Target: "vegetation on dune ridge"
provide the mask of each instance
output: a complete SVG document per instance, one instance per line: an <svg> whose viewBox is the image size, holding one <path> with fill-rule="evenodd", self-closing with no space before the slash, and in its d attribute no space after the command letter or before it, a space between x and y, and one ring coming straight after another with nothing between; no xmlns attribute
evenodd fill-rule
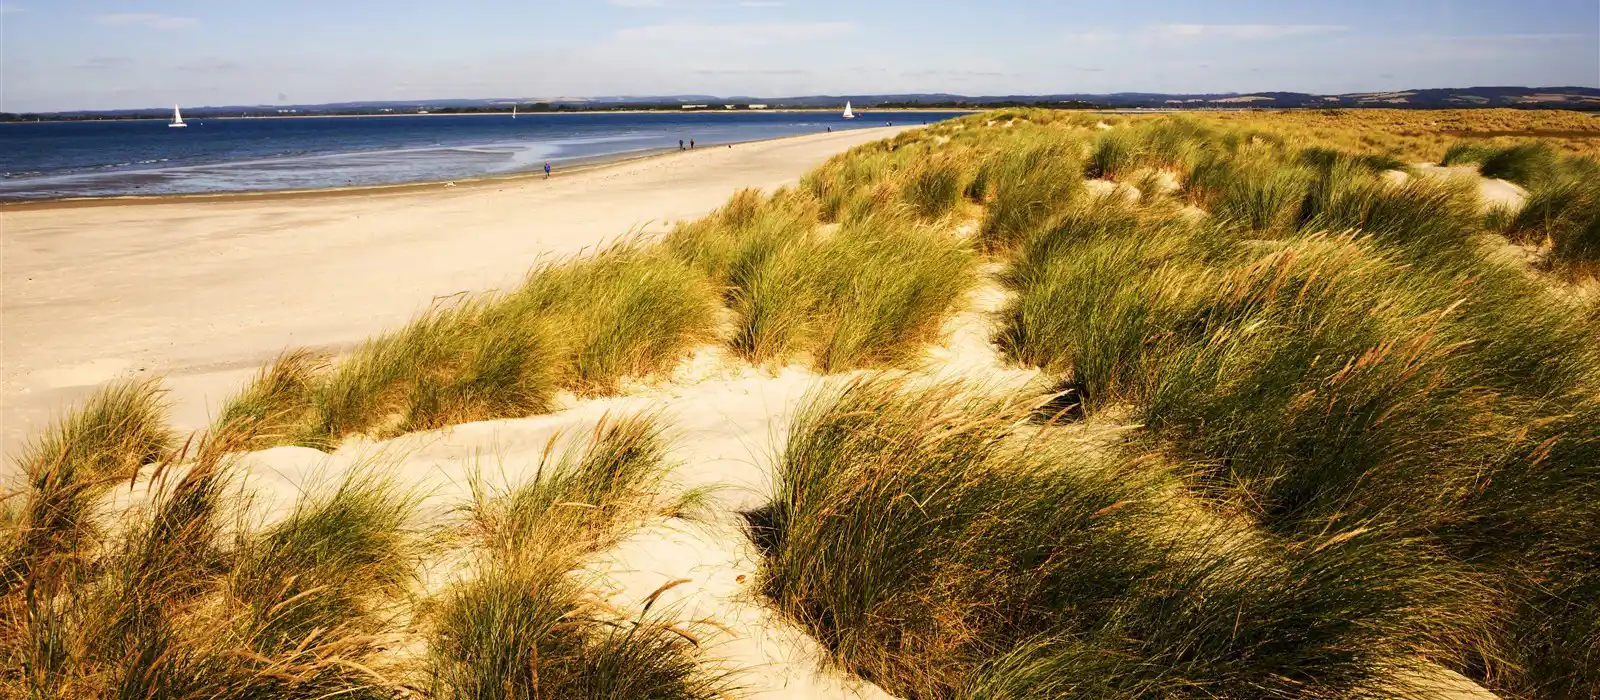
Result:
<svg viewBox="0 0 1600 700"><path fill-rule="evenodd" d="M150 502L130 509L110 537L90 539L93 528L87 521L62 524L82 546L28 562L27 578L0 598L0 656L4 661L0 687L16 697L242 697L309 698L329 696L392 697L394 685L382 674L382 609L399 594L395 585L414 541L404 524L412 511L410 497L357 468L331 494L307 496L288 519L263 531L237 527L232 545L226 536L228 513L243 508L227 490L235 454L247 446L248 432L220 431L160 457L149 485ZM62 421L61 435L93 425L97 440L119 445L123 457L150 454L139 438L165 429L144 420L110 420L105 407L151 395L151 385L137 385L138 394L128 395L128 387L111 387Z"/></svg>
<svg viewBox="0 0 1600 700"><path fill-rule="evenodd" d="M665 467L662 427L652 418L638 416L602 421L584 444L570 447L539 465L532 480L500 492L476 482L468 529L477 559L474 577L444 591L431 618L426 674L430 697L451 699L564 697L663 700L713 700L729 689L725 675L695 660L696 636L651 613L654 596L637 619L624 619L588 594L573 575L584 557L613 545L635 520L660 505L656 487Z"/></svg>
<svg viewBox="0 0 1600 700"><path fill-rule="evenodd" d="M557 391L569 390L581 395L615 394L622 378L662 373L700 344L714 339L718 304L711 283L664 251L627 241L594 254L537 266L515 292L441 301L400 330L369 340L347 357L330 364L305 351L288 352L224 408L220 424L246 417L254 447L289 443L329 448L351 434L373 433L386 436L474 421L526 416L551 410Z"/></svg>
<svg viewBox="0 0 1600 700"><path fill-rule="evenodd" d="M1144 458L1096 457L1055 428L1029 435L1024 427L1035 406L951 386L911 387L897 380L871 379L852 382L815 396L797 418L779 461L776 499L752 517L755 538L766 550L761 589L784 611L815 634L844 666L906 697L1344 697L1414 693L1401 670L1470 626L1482 594L1461 583L1422 546L1350 523L1349 529L1293 540L1251 536L1197 521L1186 524L1164 472Z"/></svg>
<svg viewBox="0 0 1600 700"><path fill-rule="evenodd" d="M255 522L237 484L237 454L288 443L327 449L356 434L374 438L554 410L561 394L614 395L628 379L666 374L698 346L719 342L752 363L807 362L822 373L915 366L991 260L1007 297L992 334L1003 358L1041 371L1053 397L874 373L810 397L776 460L773 502L748 516L763 559L759 590L847 669L906 698L1197 697L1421 697L1431 668L1446 666L1509 698L1600 695L1600 428L1600 303L1583 295L1600 267L1600 169L1580 135L1593 126L1514 112L1394 114L1381 110L1160 116L1009 110L959 118L850 150L770 196L750 189L653 243L636 238L594 253L538 264L516 290L449 300L341 358L289 350L227 404L208 434L179 447L153 382L108 387L29 446L18 464L28 488L5 504L0 612L0 694L45 697L727 697L729 672L699 658L698 635L647 599L640 614L623 614L597 599L581 569L639 525L681 512L688 502L662 502L665 438L655 417L610 418L503 489L479 476L449 533L414 523L419 499L370 462L308 491L276 521ZM1527 189L1525 206L1485 212L1471 183L1410 166L1425 159L1474 168ZM468 565L440 595L418 595L417 566L452 544ZM149 499L106 519L116 483L149 484ZM1086 177L1125 183L1110 197ZM1116 423L1117 441L1084 437Z"/></svg>
<svg viewBox="0 0 1600 700"><path fill-rule="evenodd" d="M826 235L817 229L815 201L805 192L780 192L767 199L747 190L709 218L677 228L665 241L666 247L722 284L735 321L729 342L734 352L754 362L784 362L803 352L809 354L820 369L828 372L901 363L921 344L932 340L942 323L975 280L974 257L963 241L919 219L915 208L888 204L880 214L854 216ZM914 189L924 172L914 170L903 185ZM943 196L956 199L960 187L952 187Z"/></svg>
<svg viewBox="0 0 1600 700"><path fill-rule="evenodd" d="M1054 372L1091 417L1109 408L1128 411L1145 427L1134 444L1198 465L1185 480L1220 508L1244 510L1275 536L1301 538L1356 522L1381 523L1445 556L1440 564L1500 598L1437 657L1499 689L1538 696L1579 697L1594 691L1593 679L1576 671L1600 637L1567 613L1600 605L1586 581L1593 554L1576 542L1599 534L1589 507L1559 498L1556 490L1587 494L1597 482L1586 462L1594 433L1591 395L1600 376L1596 337L1579 309L1563 303L1541 283L1483 253L1475 199L1460 183L1414 179L1398 185L1379 177L1395 163L1325 152L1292 153L1271 142L1243 141L1203 151L1186 183L1213 215L1201 223L1168 208L1090 202L1036 229L1014 258L1004 280L1018 294L1005 311L995 340L1009 357ZM1556 604L1546 584L1529 589L1533 570L1547 570L1570 597ZM1552 220L1571 210L1552 194ZM1559 182L1559 173L1542 173L1526 182ZM1018 657L1023 669L1042 661ZM1510 516L1528 527L1504 526Z"/></svg>
<svg viewBox="0 0 1600 700"><path fill-rule="evenodd" d="M163 451L148 482L149 502L131 507L104 538L89 518L54 522L56 542L73 542L72 549L7 535L7 567L20 574L0 596L0 686L6 697L314 698L343 697L533 698L548 697L707 699L727 697L727 675L697 659L697 636L647 604L634 620L601 603L577 572L584 557L610 546L635 524L684 507L660 498L666 440L658 420L638 416L599 422L592 435L562 451L550 449L527 482L499 492L476 480L463 535L481 559L473 576L430 599L418 597L417 567L441 536L416 522L418 498L384 475L384 465L368 461L310 486L285 515L264 523L234 490L237 454L255 439L248 427L216 431L178 451ZM136 468L128 457L154 454L148 435L166 439L153 384L108 388L51 433L78 468Z"/></svg>

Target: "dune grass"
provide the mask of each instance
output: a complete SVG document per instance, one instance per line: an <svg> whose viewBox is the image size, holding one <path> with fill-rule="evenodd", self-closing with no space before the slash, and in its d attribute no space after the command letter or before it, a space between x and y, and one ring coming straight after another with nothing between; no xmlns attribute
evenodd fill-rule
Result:
<svg viewBox="0 0 1600 700"><path fill-rule="evenodd" d="M920 219L927 221L937 220L952 212L962 200L966 185L964 168L952 156L926 158L906 176L902 189L905 201Z"/></svg>
<svg viewBox="0 0 1600 700"><path fill-rule="evenodd" d="M519 289L506 294L442 300L400 330L374 338L331 366L306 350L287 353L225 407L218 422L250 431L254 448L288 443L326 448L355 433L388 436L475 421L526 416L549 411L557 391L568 390L584 396L616 393L623 378L662 373L700 344L714 340L718 303L708 280L664 250L627 242L584 256L537 266Z"/></svg>
<svg viewBox="0 0 1600 700"><path fill-rule="evenodd" d="M815 397L797 418L778 464L778 486L773 503L752 518L767 552L761 587L781 609L817 636L841 664L904 697L1350 697L1387 690L1403 696L1409 689L1397 671L1472 620L1469 607L1453 608L1452 597L1465 602L1472 591L1450 584L1449 572L1411 544L1355 529L1294 542L1252 537L1178 519L1166 478L1146 461L1094 458L1066 436L1023 429L1034 407L949 386L913 388L897 380L869 379L846 384Z"/></svg>
<svg viewBox="0 0 1600 700"><path fill-rule="evenodd" d="M995 340L1009 357L1060 376L1088 416L1116 407L1145 427L1138 443L1196 465L1185 480L1219 507L1247 511L1272 536L1299 539L1357 522L1378 523L1422 542L1437 565L1501 599L1446 647L1446 662L1495 687L1536 695L1583 696L1594 681L1579 671L1597 638L1593 626L1569 617L1595 604L1583 545L1553 545L1599 534L1587 510L1532 485L1586 494L1594 481L1583 462L1593 429L1579 426L1596 379L1596 338L1581 316L1533 279L1480 252L1475 198L1460 183L1415 179L1397 186L1378 177L1393 163L1320 153L1242 161L1266 175L1241 171L1238 152L1198 164L1190 185L1220 223L1186 223L1160 208L1088 207L1067 216L1020 247L1004 279L1018 294L1005 311ZM1290 169L1307 187L1280 202L1272 199L1271 168ZM1048 656L1024 655L1002 664L1005 673L1026 674L1048 667ZM1497 523L1470 536L1456 529L1463 523ZM1526 583L1534 570L1553 572L1530 589ZM1242 209L1229 202L1230 190L1246 192Z"/></svg>
<svg viewBox="0 0 1600 700"><path fill-rule="evenodd" d="M614 421L603 420L585 443L554 454L538 468L533 479L503 492L478 485L478 496L469 509L469 533L479 558L476 577L453 586L442 595L430 620L431 632L426 672L430 697L457 699L577 697L688 700L720 698L727 688L723 675L696 663L694 636L650 614L652 599L636 619L624 619L588 594L573 573L585 556L613 545L630 523L661 506L656 488L665 465L662 427L652 418L635 416Z"/></svg>
<svg viewBox="0 0 1600 700"><path fill-rule="evenodd" d="M917 212L890 205L880 214L853 217L826 235L815 227L813 200L802 193L781 192L765 200L745 204L744 193L708 219L679 227L667 238L666 247L722 284L736 324L728 342L737 354L754 362L785 362L804 352L825 372L898 364L909 358L920 345L933 339L943 321L975 280L974 256L962 242L933 225L920 222ZM749 208L751 215L742 218L728 215L737 208ZM953 186L945 195L952 206L960 191Z"/></svg>
<svg viewBox="0 0 1600 700"><path fill-rule="evenodd" d="M1006 359L1040 369L1067 397L1007 394L879 376L833 386L808 401L778 458L774 501L748 517L764 556L760 590L846 668L906 699L1098 697L1410 697L1435 664L1458 670L1508 697L1590 697L1600 692L1600 473L1598 305L1573 303L1565 285L1600 268L1596 164L1525 140L1461 141L1444 158L1526 186L1528 206L1483 217L1470 184L1411 173L1405 164L1445 150L1446 137L1405 119L1418 134L1373 134L1338 113L1165 118L1013 110L958 119L850 151L772 196L749 190L652 246L639 240L536 267L519 289L446 301L335 362L304 350L286 353L225 407L208 436L176 450L154 384L117 384L32 444L19 465L30 487L6 505L0 622L0 694L42 697L727 697L727 677L697 657L698 635L653 604L625 614L600 601L581 569L637 525L683 509L661 497L665 438L653 417L607 420L568 450L551 449L528 480L500 489L479 476L454 543L470 563L464 578L425 602L416 600L416 564L428 549L412 521L417 499L369 466L307 493L281 522L231 524L234 454L290 442L328 449L349 435L384 436L551 411L559 394L612 395L628 378L663 374L698 345L720 341L751 362L808 361L821 372L911 366L975 282L980 248L1006 267L1000 281L1013 296L996 319L995 342ZM110 526L92 516L111 487L154 464L153 498ZM1084 197L1086 175L1154 186L1172 177L1184 201L1147 197L1142 204ZM1492 253L1486 226L1537 252L1549 276ZM1129 422L1116 443L1090 443L1064 421ZM975 241L954 230L982 206Z"/></svg>
<svg viewBox="0 0 1600 700"><path fill-rule="evenodd" d="M13 592L36 567L49 566L53 558L72 555L82 547L93 544L100 529L91 514L93 502L114 483L131 478L141 466L161 460L173 446L173 433L165 424L166 408L160 386L152 381L114 383L96 392L84 404L48 428L41 437L25 447L18 466L27 485L13 535L7 538L0 594Z"/></svg>
<svg viewBox="0 0 1600 700"><path fill-rule="evenodd" d="M250 432L224 429L162 455L147 486L152 499L124 514L111 536L70 552L59 552L49 567L32 569L22 587L0 598L0 623L6 631L0 649L7 672L0 675L0 688L18 697L197 697L240 698L392 697L395 686L372 669L377 648L372 626L357 623L385 593L362 574L368 567L409 568L398 546L373 546L374 537L394 542L396 517L410 508L372 480L351 480L330 498L302 503L290 520L263 533L241 528L232 547L227 544L227 515L244 507L229 491L234 455L248 446ZM125 439L100 443L107 462L137 465L152 453L152 444L132 437L153 431L139 419L102 424ZM139 385L109 389L62 425L84 427L107 415L106 406L151 406L153 387Z"/></svg>
<svg viewBox="0 0 1600 700"><path fill-rule="evenodd" d="M1303 202L1310 193L1314 174L1304 166L1285 165L1272 154L1259 152L1237 157L1212 155L1198 163L1185 188L1194 203L1207 210L1216 218L1238 222L1258 232L1277 233L1293 229L1297 223ZM1265 151L1263 146L1251 151Z"/></svg>
<svg viewBox="0 0 1600 700"><path fill-rule="evenodd" d="M1549 247L1548 261L1554 267L1571 274L1593 276L1600 274L1600 161L1572 158L1563 162L1559 168L1529 185L1529 196L1523 207L1509 216L1501 231L1515 242Z"/></svg>
<svg viewBox="0 0 1600 700"><path fill-rule="evenodd" d="M1011 139L991 155L985 166L988 171L986 179L990 194L980 230L980 237L986 249L992 251L1008 250L1021 242L1081 196L1085 189L1082 183L1081 147L1078 139L1050 132L1029 130L1027 134Z"/></svg>
<svg viewBox="0 0 1600 700"><path fill-rule="evenodd" d="M282 353L237 394L229 399L214 423L214 430L220 432L226 430L243 431L250 447L264 448L295 439L299 430L311 418L313 392L330 366L328 358L303 348Z"/></svg>

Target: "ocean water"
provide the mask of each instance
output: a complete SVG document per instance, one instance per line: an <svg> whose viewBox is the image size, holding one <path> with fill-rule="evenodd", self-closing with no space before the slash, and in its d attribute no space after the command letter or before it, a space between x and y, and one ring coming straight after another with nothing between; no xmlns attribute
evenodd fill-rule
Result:
<svg viewBox="0 0 1600 700"><path fill-rule="evenodd" d="M190 119L188 128L174 129L159 121L0 123L0 200L285 190L452 180L498 174L540 170L547 159L555 167L676 149L680 138L711 146L819 132L943 120L957 113L883 111L851 121L831 113L736 112L732 113L558 114L393 116L389 117Z"/></svg>

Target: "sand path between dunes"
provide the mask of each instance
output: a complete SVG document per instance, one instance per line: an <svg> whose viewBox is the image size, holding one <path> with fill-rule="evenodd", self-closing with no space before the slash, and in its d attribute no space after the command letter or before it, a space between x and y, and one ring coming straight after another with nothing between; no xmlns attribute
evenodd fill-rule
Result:
<svg viewBox="0 0 1600 700"><path fill-rule="evenodd" d="M162 375L171 392L176 426L184 430L203 426L225 398L280 351L289 347L341 348L404 322L438 296L512 286L542 256L570 254L617 238L634 229L663 230L670 221L704 215L741 187L776 188L850 147L891 136L906 127L884 127L789 138L624 162L545 179L518 179L369 191L76 204L0 206L0 255L4 295L0 303L0 457L8 466L19 445L74 401L116 377Z"/></svg>

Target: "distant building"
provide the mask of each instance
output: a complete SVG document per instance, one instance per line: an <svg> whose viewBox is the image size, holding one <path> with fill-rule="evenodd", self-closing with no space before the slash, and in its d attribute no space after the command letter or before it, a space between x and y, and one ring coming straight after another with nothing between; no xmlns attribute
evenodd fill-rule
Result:
<svg viewBox="0 0 1600 700"><path fill-rule="evenodd" d="M752 110L764 110L768 108L768 104L751 104L747 107Z"/></svg>
<svg viewBox="0 0 1600 700"><path fill-rule="evenodd" d="M705 104L685 104L680 107L684 110L688 110L705 109L709 106Z"/></svg>

